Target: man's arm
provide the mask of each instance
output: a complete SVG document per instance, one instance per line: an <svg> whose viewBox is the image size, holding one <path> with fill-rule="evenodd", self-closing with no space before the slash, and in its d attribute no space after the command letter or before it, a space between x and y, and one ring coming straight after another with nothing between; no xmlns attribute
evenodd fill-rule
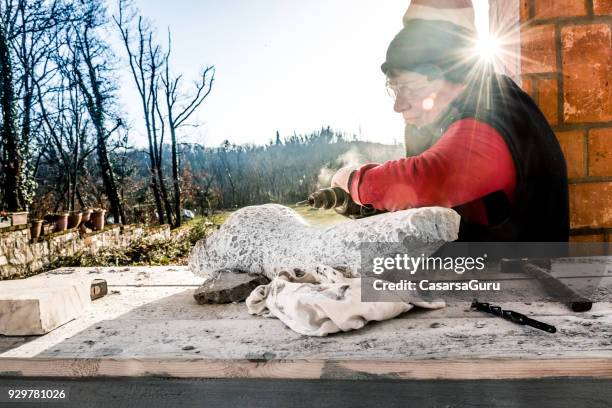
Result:
<svg viewBox="0 0 612 408"><path fill-rule="evenodd" d="M500 134L491 126L474 119L463 119L453 124L434 146L418 156L389 161L381 165L366 164L352 174L349 190L354 201L363 205L370 205L377 209L393 211L416 207L433 206L455 207L476 200L496 191L503 190L511 200L516 183L516 170L509 148Z"/></svg>

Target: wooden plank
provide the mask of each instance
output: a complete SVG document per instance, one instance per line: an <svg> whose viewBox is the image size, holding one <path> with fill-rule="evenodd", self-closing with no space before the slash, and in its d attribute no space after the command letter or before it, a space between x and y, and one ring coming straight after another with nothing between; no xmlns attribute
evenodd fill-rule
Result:
<svg viewBox="0 0 612 408"><path fill-rule="evenodd" d="M253 359L315 359L386 360L396 358L423 359L508 358L520 359L529 356L535 358L599 358L612 357L612 313L588 320L574 316L534 316L557 327L558 333L551 334L486 315L479 319L446 318L432 319L397 319L370 324L361 330L319 338L300 335L287 328L279 320L262 318L206 320L156 320L128 319L103 321L54 344L31 342L3 353L1 357L111 358L200 358L230 360Z"/></svg>
<svg viewBox="0 0 612 408"><path fill-rule="evenodd" d="M0 336L0 354L19 347L20 356L35 356L88 328L98 326L100 322L114 319L118 321L124 318L159 322L176 319L178 315L183 320L194 320L198 327L203 320L250 320L258 321L266 327L274 321L249 315L244 303L223 305L197 305L192 296L193 289L145 287L140 288L122 287L120 294L113 294L93 302L92 310L85 316L69 323L44 336L14 337ZM540 319L545 319L549 316L563 316L572 315L582 318L586 323L600 316L612 314L612 303L596 303L591 311L581 314L570 312L565 306L558 303L531 302L527 305L523 302L504 303L504 307L523 312L531 316L537 315ZM446 308L435 310L416 309L396 318L396 320L425 320L433 324L439 319L467 319L480 322L479 325L495 318L469 309L465 303L449 304ZM97 337L104 336L101 332ZM23 345L32 342L27 346Z"/></svg>
<svg viewBox="0 0 612 408"><path fill-rule="evenodd" d="M512 360L502 359L436 360L414 361L407 360L393 361L366 360L362 361L342 360L280 360L268 361L191 359L185 360L155 358L141 359L60 359L55 358L1 359L0 376L39 377L122 377L157 376L181 378L233 378L326 379L385 379L408 380L443 379L461 380L546 378L581 377L612 379L612 357L589 359L534 359Z"/></svg>
<svg viewBox="0 0 612 408"><path fill-rule="evenodd" d="M162 350L175 355L177 341L193 338L206 338L207 329L224 321L224 333L234 341L244 342L257 351L257 347L270 344L270 339L264 336L253 339L250 333L260 331L271 333L270 337L294 341L282 333L291 333L298 337L304 337L290 331L280 321L248 315L245 304L215 305L198 306L192 298L193 289L182 287L121 287L120 293L110 294L92 303L92 310L82 317L59 328L44 336L23 344L17 344L9 339L10 347L6 347L3 356L31 357L54 350L59 352L76 353L85 350L96 350L100 344L108 344L100 352L102 356L113 356L116 351L128 357L131 348L142 351L140 342L151 347L147 350L154 355ZM451 330L456 327L466 330L477 329L474 335L481 335L487 332L488 328L501 325L519 333L530 333L533 329L524 328L489 315L469 310L469 303L459 302L438 310L413 310L394 320L408 329L406 333L388 333L389 322L368 326L360 331L340 335L357 338L367 346L374 339L398 335L411 338L414 330L421 332L425 338L431 334L436 335L428 341L437 342L435 336L453 336L462 334ZM555 322L561 318L560 330L567 328L571 333L586 331L591 342L604 341L608 334L606 326L612 315L612 303L596 303L590 312L582 314L570 312L563 304L546 302L505 302L503 307L524 313L540 320ZM168 325L174 327L180 319L183 323L175 328L175 335L161 336L167 332ZM433 330L430 325L444 324L443 330ZM159 344L170 341L176 342L169 348ZM576 319L571 325L563 323L565 318ZM81 340L70 343L70 338L75 336ZM132 330L133 326L142 327L144 331ZM242 325L251 325L249 330L242 330ZM418 329L411 330L413 323L418 323ZM84 346L90 342L96 343L95 347ZM352 344L344 344L347 350L351 350ZM211 358L217 357L212 350ZM313 346L319 340L313 339ZM0 345L4 342L0 336ZM544 344L545 349L551 345ZM61 348L54 347L61 344Z"/></svg>
<svg viewBox="0 0 612 408"><path fill-rule="evenodd" d="M412 311L394 320L370 324L361 330L319 338L302 336L285 327L280 321L247 315L245 304L199 306L192 298L194 287L188 285L192 278L183 269L166 273L159 268L140 286L134 286L134 275L126 271L108 296L94 302L92 309L86 316L61 327L49 334L22 344L11 339L0 339L0 370L3 375L34 375L47 372L51 375L73 376L75 372L84 375L165 375L181 377L240 378L390 378L407 379L430 378L523 378L591 376L609 379L612 355L612 304L609 300L612 278L597 279L599 301L589 313L575 314L559 303L532 301L505 302L503 306L557 326L559 332L553 335L469 310L467 302L451 302L448 308L432 311ZM510 284L519 299L537 294L537 286L526 284L525 280L513 279ZM185 286L171 286L174 272L181 274Z"/></svg>

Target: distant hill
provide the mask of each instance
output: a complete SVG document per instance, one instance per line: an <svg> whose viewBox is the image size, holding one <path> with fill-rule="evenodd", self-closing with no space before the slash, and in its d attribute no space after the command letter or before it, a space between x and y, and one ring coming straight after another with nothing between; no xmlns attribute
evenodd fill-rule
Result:
<svg viewBox="0 0 612 408"><path fill-rule="evenodd" d="M265 145L236 145L226 142L221 147L211 148L193 144L185 144L181 146L182 187L185 207L200 213L207 208L233 208L268 203L293 204L306 198L310 193L319 188L328 187L335 170L347 165L358 165L375 162L380 163L388 160L403 157L403 145L387 145L356 140L346 140L344 135L335 132L327 127L309 135L294 136ZM146 171L140 171L140 177L146 177ZM141 169L146 169L146 163L142 163ZM146 156L140 154L144 161Z"/></svg>

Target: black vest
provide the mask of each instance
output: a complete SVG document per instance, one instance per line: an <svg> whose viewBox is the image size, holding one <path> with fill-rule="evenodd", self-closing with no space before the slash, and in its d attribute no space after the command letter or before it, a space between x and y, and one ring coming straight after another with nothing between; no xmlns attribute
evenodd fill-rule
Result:
<svg viewBox="0 0 612 408"><path fill-rule="evenodd" d="M568 184L565 159L557 139L546 118L531 98L507 76L494 74L484 81L470 85L451 105L449 112L437 126L442 133L453 123L460 119L473 118L488 124L498 131L508 146L513 158L517 173L517 184L513 206L502 191L493 193L483 198L490 226L477 225L462 218L459 234L459 241L476 242L567 242L569 237L569 207Z"/></svg>

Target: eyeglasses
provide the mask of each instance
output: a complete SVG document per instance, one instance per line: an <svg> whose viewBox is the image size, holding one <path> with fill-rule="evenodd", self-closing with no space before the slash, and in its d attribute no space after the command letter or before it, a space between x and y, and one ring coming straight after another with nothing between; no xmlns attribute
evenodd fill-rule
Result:
<svg viewBox="0 0 612 408"><path fill-rule="evenodd" d="M390 82L386 82L386 88L387 92L390 97L395 100L401 95L406 98L415 99L421 97L425 94L429 87L429 85L424 85L417 87L411 87L411 84L405 83L391 84Z"/></svg>

